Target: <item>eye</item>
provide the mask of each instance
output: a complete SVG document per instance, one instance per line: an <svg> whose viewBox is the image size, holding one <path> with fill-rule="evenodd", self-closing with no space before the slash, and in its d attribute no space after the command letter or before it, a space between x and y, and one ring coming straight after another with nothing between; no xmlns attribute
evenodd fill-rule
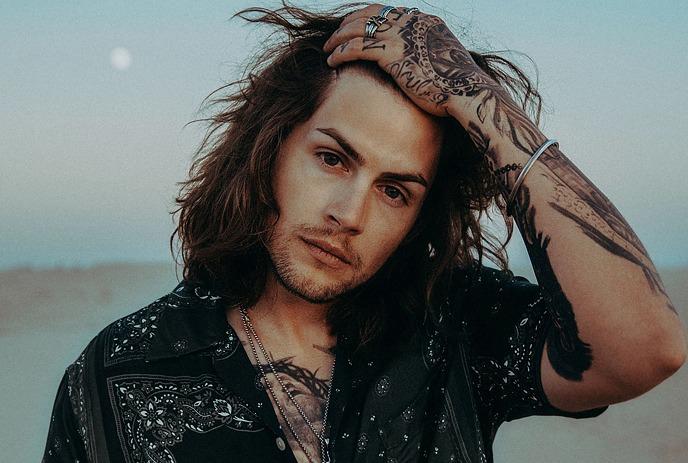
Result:
<svg viewBox="0 0 688 463"><path fill-rule="evenodd" d="M408 204L407 200L401 191L401 190L393 186L386 185L382 187L386 190L386 195L396 203L401 204ZM392 194L387 194L390 193Z"/></svg>
<svg viewBox="0 0 688 463"><path fill-rule="evenodd" d="M315 154L319 157L321 163L329 167L336 167L338 162L342 163L341 157L333 153L329 152L319 152Z"/></svg>
<svg viewBox="0 0 688 463"><path fill-rule="evenodd" d="M401 206L408 205L408 201L401 189L391 185L383 185L382 187L386 195L395 206ZM336 168L338 164L342 164L344 167L344 162L341 156L331 152L320 151L315 154L318 157L320 164L330 168Z"/></svg>

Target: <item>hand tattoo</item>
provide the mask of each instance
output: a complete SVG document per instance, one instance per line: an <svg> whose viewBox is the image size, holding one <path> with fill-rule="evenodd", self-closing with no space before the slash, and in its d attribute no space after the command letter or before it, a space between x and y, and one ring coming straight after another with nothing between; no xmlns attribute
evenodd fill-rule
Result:
<svg viewBox="0 0 688 463"><path fill-rule="evenodd" d="M483 72L472 59L469 53L447 27L441 19L430 15L414 15L401 27L399 34L404 44L403 58L388 65L388 72L406 89L412 91L417 97L441 106L446 103L451 95L474 97L485 87L493 85L492 79Z"/></svg>

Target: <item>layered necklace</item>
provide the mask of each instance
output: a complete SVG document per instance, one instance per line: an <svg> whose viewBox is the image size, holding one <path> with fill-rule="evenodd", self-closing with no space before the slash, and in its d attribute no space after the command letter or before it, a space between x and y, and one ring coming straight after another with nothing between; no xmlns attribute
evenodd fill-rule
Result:
<svg viewBox="0 0 688 463"><path fill-rule="evenodd" d="M241 307L239 311L241 315L243 327L256 363L258 366L262 377L281 415L295 439L311 463L318 463L306 448L302 437L297 434L295 429L284 410L276 395L271 383L268 379L262 363L259 358L253 340L255 339L271 371L288 397L308 426L320 443L321 463L330 463L330 457L328 447L329 439L326 439L325 433L335 364L334 359L332 365L324 415L320 432L316 431L313 425L301 407L297 402L278 374L252 324L245 308Z"/></svg>

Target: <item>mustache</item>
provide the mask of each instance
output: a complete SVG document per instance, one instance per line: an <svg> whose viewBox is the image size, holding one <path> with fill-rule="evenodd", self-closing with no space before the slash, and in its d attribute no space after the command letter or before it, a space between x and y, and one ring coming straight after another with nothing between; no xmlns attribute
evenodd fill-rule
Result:
<svg viewBox="0 0 688 463"><path fill-rule="evenodd" d="M358 260L348 240L341 241L335 238L340 232L334 229L313 227L309 226L302 226L298 228L301 230L303 236L307 238L322 239L329 242L343 250L350 258L352 262L357 262Z"/></svg>

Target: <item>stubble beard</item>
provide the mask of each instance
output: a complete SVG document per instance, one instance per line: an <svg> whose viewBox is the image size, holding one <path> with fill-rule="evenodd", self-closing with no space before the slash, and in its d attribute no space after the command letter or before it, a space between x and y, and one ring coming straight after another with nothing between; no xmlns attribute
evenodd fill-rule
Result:
<svg viewBox="0 0 688 463"><path fill-rule="evenodd" d="M290 250L299 245L291 240L286 239L281 235L276 235L268 243L268 252L271 270L279 284L291 293L310 303L319 304L334 302L343 295L359 285L355 278L343 281L338 281L328 284L319 283L308 278L299 270L298 266L290 256Z"/></svg>

